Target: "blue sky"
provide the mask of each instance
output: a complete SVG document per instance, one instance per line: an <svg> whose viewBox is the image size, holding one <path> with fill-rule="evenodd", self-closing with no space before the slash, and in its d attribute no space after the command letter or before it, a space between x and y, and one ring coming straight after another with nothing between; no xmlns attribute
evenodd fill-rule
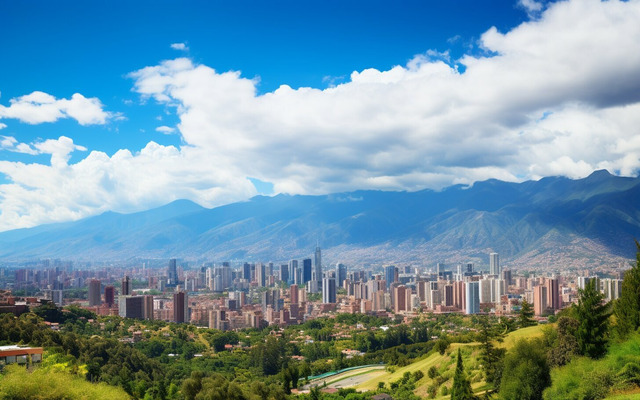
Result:
<svg viewBox="0 0 640 400"><path fill-rule="evenodd" d="M139 105L139 97L131 91L132 81L126 77L130 72L166 59L185 56L220 71L241 71L244 77L259 77L258 91L269 92L284 84L295 88L303 86L322 88L345 81L351 72L371 68L386 70L430 49L449 50L454 58L475 47L480 34L493 25L504 31L527 19L526 9L510 1L408 1L395 5L387 1L328 1L220 2L198 1L177 2L173 1L36 2L1 2L0 7L2 37L11 39L1 41L0 49L6 61L1 66L0 104L33 91L42 91L61 98L77 93L99 98L106 110L123 114L127 118L104 126L80 127L75 122L67 121L35 126L13 122L6 131L25 142L66 134L87 148L113 153L122 148L139 149L151 139L163 144L180 145L179 137L162 135L154 131L160 114L165 122L177 120L155 104ZM189 51L176 51L169 46L174 43L184 43ZM8 159L27 159L17 153L2 155ZM75 153L71 161L79 160L84 155Z"/></svg>
<svg viewBox="0 0 640 400"><path fill-rule="evenodd" d="M639 48L638 2L579 0L557 3L531 1L336 1L210 2L200 1L0 2L0 191L0 230L82 218L109 210L131 213L184 197L210 207L265 193L314 194L361 189L414 190L494 178L515 181L562 174L576 179L602 167L621 175L636 175L640 164L637 125Z"/></svg>

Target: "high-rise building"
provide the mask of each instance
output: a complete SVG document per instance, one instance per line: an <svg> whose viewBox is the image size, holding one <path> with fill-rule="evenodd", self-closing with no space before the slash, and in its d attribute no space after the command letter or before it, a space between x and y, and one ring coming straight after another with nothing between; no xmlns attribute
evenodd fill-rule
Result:
<svg viewBox="0 0 640 400"><path fill-rule="evenodd" d="M465 282L465 288L466 308L465 310L466 314L474 314L479 313L480 309L479 288L479 282L475 281L476 282Z"/></svg>
<svg viewBox="0 0 640 400"><path fill-rule="evenodd" d="M298 268L298 260L291 260L289 261L288 282L289 284L293 284L295 283L296 271Z"/></svg>
<svg viewBox="0 0 640 400"><path fill-rule="evenodd" d="M177 285L179 284L177 271L177 260L175 259L171 259L169 260L168 271L168 285L173 286Z"/></svg>
<svg viewBox="0 0 640 400"><path fill-rule="evenodd" d="M398 275L397 270L397 268L393 265L389 265L384 267L384 278L385 276L387 290L389 290L390 286L395 282Z"/></svg>
<svg viewBox="0 0 640 400"><path fill-rule="evenodd" d="M502 272L502 279L505 280L505 284L507 287L513 284L512 275L512 271L509 269L503 269Z"/></svg>
<svg viewBox="0 0 640 400"><path fill-rule="evenodd" d="M110 309L115 303L115 287L113 286L106 286L104 292L105 302L108 306Z"/></svg>
<svg viewBox="0 0 640 400"><path fill-rule="evenodd" d="M548 306L547 301L547 287L542 285L534 286L534 309L535 315L543 315L546 311Z"/></svg>
<svg viewBox="0 0 640 400"><path fill-rule="evenodd" d="M559 286L559 282L557 278L546 278L547 300L547 307L553 310L558 310L561 308L560 293Z"/></svg>
<svg viewBox="0 0 640 400"><path fill-rule="evenodd" d="M124 276L121 282L121 290L120 295L123 296L130 296L132 291L130 279L128 275L125 276Z"/></svg>
<svg viewBox="0 0 640 400"><path fill-rule="evenodd" d="M143 319L145 318L144 311L144 296L134 296L126 295L119 297L119 314L121 317L128 318Z"/></svg>
<svg viewBox="0 0 640 400"><path fill-rule="evenodd" d="M96 279L91 279L89 283L89 291L88 295L89 299L89 306L99 306L101 303L101 281Z"/></svg>
<svg viewBox="0 0 640 400"><path fill-rule="evenodd" d="M256 266L256 280L259 287L263 287L265 286L266 278L266 269L264 264L262 263L257 263Z"/></svg>
<svg viewBox="0 0 640 400"><path fill-rule="evenodd" d="M174 293L173 298L173 317L174 322L179 323L183 323L188 322L189 315L188 314L188 297L186 293L181 291Z"/></svg>
<svg viewBox="0 0 640 400"><path fill-rule="evenodd" d="M411 289L403 285L393 287L393 297L394 313L398 313L402 311L407 311L407 307L408 305L406 301L407 296L406 293L407 290L411 291Z"/></svg>
<svg viewBox="0 0 640 400"><path fill-rule="evenodd" d="M494 280L488 279L481 279L479 282L479 303L492 303L492 294L493 288L492 288Z"/></svg>
<svg viewBox="0 0 640 400"><path fill-rule="evenodd" d="M315 279L312 275L312 279L313 279L318 282L319 287L320 286L323 278L322 267L322 265L321 248L317 245L315 250L314 269Z"/></svg>
<svg viewBox="0 0 640 400"><path fill-rule="evenodd" d="M494 252L492 254L491 252L489 256L490 260L490 275L494 275L498 277L500 277L501 272L499 262L499 254Z"/></svg>
<svg viewBox="0 0 640 400"><path fill-rule="evenodd" d="M309 258L307 258L303 260L302 273L302 283L305 284L310 281L312 280L312 260Z"/></svg>
<svg viewBox="0 0 640 400"><path fill-rule="evenodd" d="M243 279L248 280L246 281L250 282L252 281L251 272L251 265L248 263L244 263L243 268Z"/></svg>
<svg viewBox="0 0 640 400"><path fill-rule="evenodd" d="M345 265L341 263L337 263L336 266L336 284L338 287L342 287L347 275L347 269Z"/></svg>
<svg viewBox="0 0 640 400"><path fill-rule="evenodd" d="M290 304L296 304L296 306L299 302L298 289L298 285L294 285L296 284L290 286Z"/></svg>
<svg viewBox="0 0 640 400"><path fill-rule="evenodd" d="M287 264L283 264L281 265L280 266L280 271L279 275L280 281L289 283L289 279L288 266Z"/></svg>
<svg viewBox="0 0 640 400"><path fill-rule="evenodd" d="M144 295L143 298L143 314L145 319L149 320L153 320L154 318L154 299L152 295Z"/></svg>
<svg viewBox="0 0 640 400"><path fill-rule="evenodd" d="M330 303L336 303L336 279L332 276L327 276L322 281L322 295L323 303L327 304Z"/></svg>

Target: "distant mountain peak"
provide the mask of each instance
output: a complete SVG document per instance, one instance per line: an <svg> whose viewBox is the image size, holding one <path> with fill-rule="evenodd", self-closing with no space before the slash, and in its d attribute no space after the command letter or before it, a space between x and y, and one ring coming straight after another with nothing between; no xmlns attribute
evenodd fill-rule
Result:
<svg viewBox="0 0 640 400"><path fill-rule="evenodd" d="M597 170L591 173L586 179L591 179L589 180L596 179L602 179L609 178L614 176L606 169L600 169L602 170Z"/></svg>

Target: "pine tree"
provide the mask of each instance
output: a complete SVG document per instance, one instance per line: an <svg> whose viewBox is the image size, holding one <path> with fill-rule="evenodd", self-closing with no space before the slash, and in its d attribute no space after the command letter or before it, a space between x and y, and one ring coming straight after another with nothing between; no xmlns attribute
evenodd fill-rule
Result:
<svg viewBox="0 0 640 400"><path fill-rule="evenodd" d="M482 368L485 374L485 378L486 382L493 385L496 390L499 388L502 372L502 366L505 349L497 348L492 344L494 339L501 340L501 335L491 332L487 318L483 318L481 321L481 327L479 333L478 341L481 343L480 348L480 360L482 363Z"/></svg>
<svg viewBox="0 0 640 400"><path fill-rule="evenodd" d="M609 312L606 304L603 304L604 296L596 287L596 280L592 279L585 287L585 290L578 290L578 303L573 306L573 313L579 324L575 333L578 344L581 354L586 355L592 358L598 358L606 353L607 336Z"/></svg>
<svg viewBox="0 0 640 400"><path fill-rule="evenodd" d="M529 303L525 298L522 303L520 312L518 318L519 323L521 328L532 326L536 324L535 320L533 319L534 311Z"/></svg>
<svg viewBox="0 0 640 400"><path fill-rule="evenodd" d="M626 271L622 284L620 298L614 304L614 314L616 318L615 330L622 337L627 336L631 331L635 331L640 325L640 244L636 239L635 243L637 248L636 263L630 270Z"/></svg>
<svg viewBox="0 0 640 400"><path fill-rule="evenodd" d="M451 391L451 400L470 400L475 399L471 386L470 382L467 378L464 369L460 349L458 349L458 355L456 368L452 386Z"/></svg>

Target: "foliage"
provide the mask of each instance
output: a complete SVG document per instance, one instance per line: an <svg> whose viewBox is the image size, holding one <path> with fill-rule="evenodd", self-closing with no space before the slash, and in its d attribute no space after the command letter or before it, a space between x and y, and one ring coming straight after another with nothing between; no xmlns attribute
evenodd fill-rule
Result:
<svg viewBox="0 0 640 400"><path fill-rule="evenodd" d="M637 249L635 265L625 273L621 288L621 293L620 297L614 304L613 312L616 318L615 330L621 337L625 337L631 332L636 330L640 325L640 242L635 241Z"/></svg>
<svg viewBox="0 0 640 400"><path fill-rule="evenodd" d="M79 399L86 400L115 399L129 399L128 395L121 389L103 383L95 384L88 382L80 376L38 368L32 371L27 370L24 366L10 365L4 369L0 387L0 399L25 399L46 400L61 399L72 400Z"/></svg>
<svg viewBox="0 0 640 400"><path fill-rule="evenodd" d="M493 386L498 391L502 374L503 366L504 349L494 347L493 340L502 340L502 335L494 330L492 330L486 318L483 318L481 324L478 340L480 343L481 354L480 355L480 359L485 377L485 381Z"/></svg>
<svg viewBox="0 0 640 400"><path fill-rule="evenodd" d="M579 325L579 322L573 318L565 316L561 316L558 320L556 329L557 335L554 341L553 346L549 351L548 355L548 359L551 367L557 367L567 364L575 355L579 354L580 349L575 335Z"/></svg>
<svg viewBox="0 0 640 400"><path fill-rule="evenodd" d="M535 320L533 319L534 311L531 304L525 299L523 299L520 311L518 315L518 322L521 328L526 328L524 327L532 326L536 324Z"/></svg>
<svg viewBox="0 0 640 400"><path fill-rule="evenodd" d="M504 370L509 372L502 375L500 387L500 398L506 400L532 400L541 398L543 390L551 384L550 369L547 361L545 349L540 339L526 340L523 339L516 342L515 346L506 354L504 361Z"/></svg>
<svg viewBox="0 0 640 400"><path fill-rule="evenodd" d="M574 316L578 321L578 326L575 331L575 335L580 353L593 358L597 358L603 356L606 352L606 345L608 341L608 322L609 314L607 305L603 304L604 296L596 287L596 280L592 280L585 286L584 290L578 290L578 303L573 305L572 310Z"/></svg>
<svg viewBox="0 0 640 400"><path fill-rule="evenodd" d="M636 388L640 385L640 335L636 333L629 336L626 341L612 344L607 355L600 359L592 359L585 357L575 357L563 367L557 368L551 372L553 384L544 393L544 399L593 399L604 398L613 390L621 390Z"/></svg>
<svg viewBox="0 0 640 400"><path fill-rule="evenodd" d="M470 382L465 374L460 349L458 349L457 361L456 368L453 380L453 384L450 392L451 394L451 400L465 400L474 399L473 393Z"/></svg>

